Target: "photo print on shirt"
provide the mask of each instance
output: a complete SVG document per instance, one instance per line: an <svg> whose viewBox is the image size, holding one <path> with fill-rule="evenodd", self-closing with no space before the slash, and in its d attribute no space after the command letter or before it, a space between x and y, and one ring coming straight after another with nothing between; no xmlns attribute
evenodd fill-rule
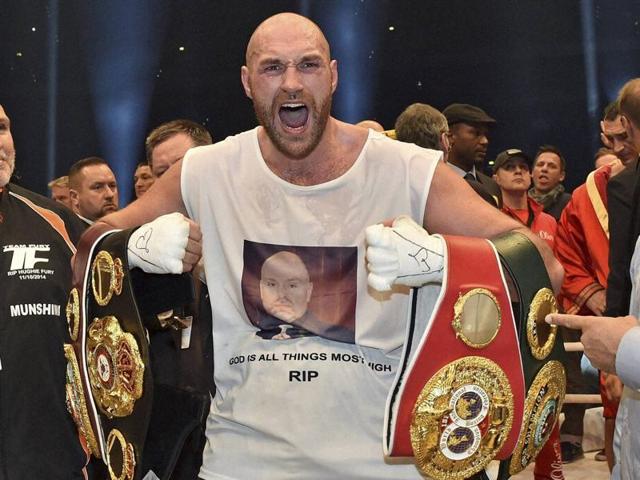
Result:
<svg viewBox="0 0 640 480"><path fill-rule="evenodd" d="M280 340L315 335L340 342L355 343L355 321L357 278L357 247L316 247L268 244L244 240L242 290L244 308L251 323L258 328L256 335L268 340Z"/></svg>

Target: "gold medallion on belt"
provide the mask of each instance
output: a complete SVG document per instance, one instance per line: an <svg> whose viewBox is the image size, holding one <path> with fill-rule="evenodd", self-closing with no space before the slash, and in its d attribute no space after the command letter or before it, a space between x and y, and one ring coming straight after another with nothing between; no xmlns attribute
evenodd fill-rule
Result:
<svg viewBox="0 0 640 480"><path fill-rule="evenodd" d="M553 360L544 365L537 374L527 394L525 401L524 417L525 422L512 457L509 468L509 472L512 476L523 470L538 454L548 439L559 416L564 400L566 389L566 380L564 368L560 362Z"/></svg>
<svg viewBox="0 0 640 480"><path fill-rule="evenodd" d="M418 398L413 411L410 432L412 446L418 467L425 474L435 479L462 480L482 470L498 453L507 439L513 423L514 408L512 392L506 374L495 362L483 357L469 356L454 361L439 370L425 385Z"/></svg>
<svg viewBox="0 0 640 480"><path fill-rule="evenodd" d="M551 352L554 346L557 334L557 326L547 324L544 319L548 313L558 313L557 303L553 292L548 288L544 288L538 291L531 302L526 326L527 340L533 357L539 360L545 359Z"/></svg>
<svg viewBox="0 0 640 480"><path fill-rule="evenodd" d="M91 386L94 398L104 414L110 418L127 416L131 414L136 400L142 396L143 390L143 384L144 366L137 343L133 335L123 331L116 317L108 316L94 319L88 332L87 343L87 361Z"/></svg>
<svg viewBox="0 0 640 480"><path fill-rule="evenodd" d="M67 304L65 310L71 340L76 341L78 337L80 320L80 305L78 289L74 287L70 292Z"/></svg>
<svg viewBox="0 0 640 480"><path fill-rule="evenodd" d="M472 348L483 348L487 346L497 337L501 324L501 313L496 296L489 290L485 288L474 288L459 296L454 305L454 315L452 326L456 333L456 337Z"/></svg>
<svg viewBox="0 0 640 480"><path fill-rule="evenodd" d="M122 291L124 272L122 262L120 258L114 258L106 251L102 250L96 255L91 268L91 281L93 294L96 301L100 306L106 306L110 301L114 294L120 295Z"/></svg>
<svg viewBox="0 0 640 480"><path fill-rule="evenodd" d="M133 480L135 473L135 468L136 464L134 447L131 443L127 442L123 434L117 429L112 429L109 434L107 440L107 449L109 458L108 465L108 469L111 480ZM116 474L114 470L114 465L120 465L120 473ZM116 444L118 448L116 450Z"/></svg>
<svg viewBox="0 0 640 480"><path fill-rule="evenodd" d="M66 400L67 408L78 428L80 433L85 439L90 453L100 459L101 455L96 436L90 422L87 405L82 386L79 368L75 352L70 344L64 344L64 353L67 360L66 383Z"/></svg>

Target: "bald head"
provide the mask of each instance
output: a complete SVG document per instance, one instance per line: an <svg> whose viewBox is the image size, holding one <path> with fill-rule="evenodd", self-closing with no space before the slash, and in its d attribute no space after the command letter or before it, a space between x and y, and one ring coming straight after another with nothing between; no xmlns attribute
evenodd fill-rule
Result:
<svg viewBox="0 0 640 480"><path fill-rule="evenodd" d="M279 319L290 323L303 317L307 310L307 306L312 294L313 285L310 281L309 273L304 263L300 257L292 252L282 251L271 256L264 262L261 270L260 289L261 301L266 312Z"/></svg>
<svg viewBox="0 0 640 480"><path fill-rule="evenodd" d="M313 22L307 18L294 13L280 13L268 18L259 25L252 35L247 46L245 62L248 67L253 57L264 52L265 48L275 42L287 42L290 37L302 38L314 45L320 50L327 59L330 59L330 48L327 40L319 27Z"/></svg>

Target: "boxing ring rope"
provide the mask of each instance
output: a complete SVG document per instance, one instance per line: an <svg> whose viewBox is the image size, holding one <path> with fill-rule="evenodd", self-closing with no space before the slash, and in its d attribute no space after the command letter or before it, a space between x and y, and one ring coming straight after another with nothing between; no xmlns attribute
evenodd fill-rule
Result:
<svg viewBox="0 0 640 480"><path fill-rule="evenodd" d="M599 394L565 394L565 403L573 403L598 404L603 403ZM583 352L584 348L581 342L565 342L564 345L566 352Z"/></svg>

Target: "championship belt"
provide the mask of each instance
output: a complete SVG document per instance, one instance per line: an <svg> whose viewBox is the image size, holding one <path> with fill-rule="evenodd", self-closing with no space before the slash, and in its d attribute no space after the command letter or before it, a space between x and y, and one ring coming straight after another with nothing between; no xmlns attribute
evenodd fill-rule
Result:
<svg viewBox="0 0 640 480"><path fill-rule="evenodd" d="M149 421L153 390L149 363L148 342L134 297L127 257L127 242L132 230L114 232L105 225L92 227L81 239L76 256L73 272L73 287L70 293L66 311L72 343L64 346L67 362L67 405L91 454L102 459L107 466L111 480L132 480L140 478L141 456Z"/></svg>
<svg viewBox="0 0 640 480"><path fill-rule="evenodd" d="M546 269L537 249L527 237L518 232L498 237L492 240L499 254L504 268L509 274L513 286L512 298L519 338L525 383L527 391L524 408L524 422L512 457L501 464L498 478L505 479L523 470L538 454L548 439L559 416L566 391L566 377L562 361L564 356L564 344L558 337L558 327L549 325L545 321L546 314L558 312L557 304Z"/></svg>
<svg viewBox="0 0 640 480"><path fill-rule="evenodd" d="M391 456L414 456L421 472L435 479L466 479L483 470L493 458L505 459L510 456L516 444L523 420L524 384L518 341L509 294L498 256L492 244L484 239L445 236L445 265L443 282L430 317L428 303L420 298L429 294L429 286L414 291L412 311L401 366L387 404L384 438L384 453Z"/></svg>

